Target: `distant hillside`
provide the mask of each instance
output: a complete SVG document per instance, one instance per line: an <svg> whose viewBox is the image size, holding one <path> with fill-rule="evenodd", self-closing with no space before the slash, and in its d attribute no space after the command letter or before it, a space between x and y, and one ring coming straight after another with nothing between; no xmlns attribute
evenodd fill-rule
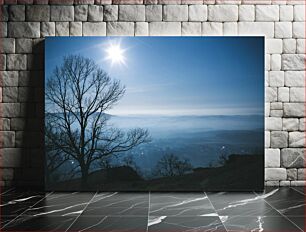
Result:
<svg viewBox="0 0 306 232"><path fill-rule="evenodd" d="M98 190L103 191L221 191L262 190L264 181L264 170L262 165L264 157L263 155L231 155L225 165L221 167L203 168L196 168L193 173L182 175L183 176L166 177L150 180L144 180L130 167L123 166L121 167L111 168L107 170L102 170L91 173L88 178L88 187L85 189L81 189L80 179L77 179L54 184L48 186L49 189L61 191L81 191L94 191Z"/></svg>

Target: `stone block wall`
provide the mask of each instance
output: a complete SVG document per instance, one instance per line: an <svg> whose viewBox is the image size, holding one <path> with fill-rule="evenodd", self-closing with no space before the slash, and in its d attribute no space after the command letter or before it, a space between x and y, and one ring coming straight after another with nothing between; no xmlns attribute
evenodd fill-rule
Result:
<svg viewBox="0 0 306 232"><path fill-rule="evenodd" d="M305 184L305 35L305 0L1 0L0 29L1 34L0 45L0 142L0 159L1 185L43 186L43 129L44 106L44 36L112 36L116 35L135 36L181 36L264 35L266 39L266 73L266 94L265 98L266 130L265 138L266 152L265 157L266 177L266 185L296 186Z"/></svg>

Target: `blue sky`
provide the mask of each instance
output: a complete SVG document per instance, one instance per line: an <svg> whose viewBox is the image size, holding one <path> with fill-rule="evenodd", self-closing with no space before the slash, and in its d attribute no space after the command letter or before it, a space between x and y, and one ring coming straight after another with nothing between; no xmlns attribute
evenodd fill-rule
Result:
<svg viewBox="0 0 306 232"><path fill-rule="evenodd" d="M126 94L114 108L108 113L122 115L136 114L163 115L236 115L263 114L264 110L264 37L258 37L69 37L48 37L45 46L46 78L48 78L56 66L61 64L64 55L79 54L95 60L112 78L119 79L126 87ZM106 60L106 51L111 44L119 44L124 51L125 64L116 63L112 64L110 60Z"/></svg>

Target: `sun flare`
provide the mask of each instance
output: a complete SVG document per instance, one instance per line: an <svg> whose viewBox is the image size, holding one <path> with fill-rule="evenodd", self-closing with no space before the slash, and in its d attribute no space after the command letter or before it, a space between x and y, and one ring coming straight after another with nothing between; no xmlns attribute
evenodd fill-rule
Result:
<svg viewBox="0 0 306 232"><path fill-rule="evenodd" d="M118 64L124 64L125 62L124 51L120 46L118 43L117 45L111 44L108 49L106 49L107 56L106 59L111 60L112 65L113 64L117 63Z"/></svg>

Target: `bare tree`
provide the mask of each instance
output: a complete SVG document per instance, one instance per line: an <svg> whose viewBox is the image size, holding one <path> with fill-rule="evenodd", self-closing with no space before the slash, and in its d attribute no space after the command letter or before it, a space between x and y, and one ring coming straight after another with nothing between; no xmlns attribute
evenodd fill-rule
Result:
<svg viewBox="0 0 306 232"><path fill-rule="evenodd" d="M113 107L123 96L125 92L125 87L121 85L120 81L111 79L93 60L79 56L71 55L64 58L62 65L55 68L52 75L46 80L46 124L49 128L46 132L46 138L51 144L65 156L78 162L81 170L82 182L85 186L91 165L96 161L116 153L121 153L129 150L141 144L149 141L149 135L148 131L140 128L132 129L125 133L119 129L110 127L107 122L111 118L105 112Z"/></svg>
<svg viewBox="0 0 306 232"><path fill-rule="evenodd" d="M172 154L166 154L159 160L156 166L154 171L154 175L161 176L173 176L182 175L192 170L192 166L188 159L181 160L176 156Z"/></svg>

